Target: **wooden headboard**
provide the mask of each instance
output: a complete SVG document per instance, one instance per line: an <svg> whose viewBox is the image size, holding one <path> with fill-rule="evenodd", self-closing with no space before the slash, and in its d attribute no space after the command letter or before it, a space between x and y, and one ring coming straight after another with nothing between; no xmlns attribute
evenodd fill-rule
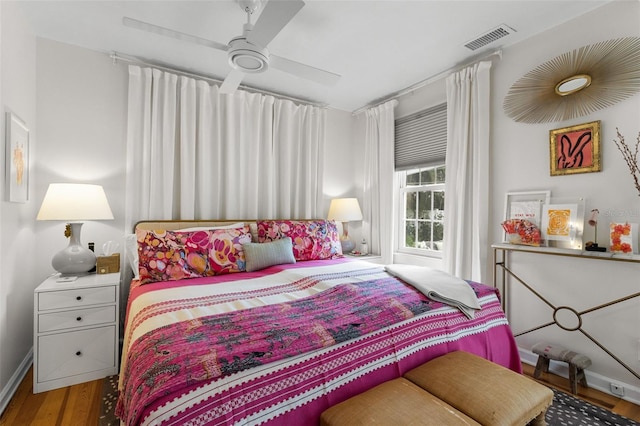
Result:
<svg viewBox="0 0 640 426"><path fill-rule="evenodd" d="M222 226L242 222L251 224L252 223L256 223L256 220L245 220L239 219L241 220L147 220L137 222L134 227L134 233L136 229L149 230L173 230L191 227L218 226Z"/></svg>

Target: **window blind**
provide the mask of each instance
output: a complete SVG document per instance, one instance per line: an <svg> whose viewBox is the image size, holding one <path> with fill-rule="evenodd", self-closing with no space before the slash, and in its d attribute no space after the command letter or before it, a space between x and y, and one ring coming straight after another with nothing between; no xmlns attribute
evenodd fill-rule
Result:
<svg viewBox="0 0 640 426"><path fill-rule="evenodd" d="M447 133L447 105L444 103L411 115L395 120L395 170L397 171L420 167L426 167L444 163L446 155Z"/></svg>

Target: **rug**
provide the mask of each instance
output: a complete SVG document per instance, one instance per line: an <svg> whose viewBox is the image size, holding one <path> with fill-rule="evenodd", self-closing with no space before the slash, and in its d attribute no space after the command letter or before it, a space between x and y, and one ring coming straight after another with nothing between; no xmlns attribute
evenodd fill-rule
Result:
<svg viewBox="0 0 640 426"><path fill-rule="evenodd" d="M591 404L566 393L553 389L554 397L552 405L546 413L546 420L549 426L640 426L640 423ZM117 388L119 376L115 375L104 379L101 408L98 426L119 426L119 420L115 415L115 407L118 393Z"/></svg>
<svg viewBox="0 0 640 426"><path fill-rule="evenodd" d="M115 409L118 396L118 375L114 375L105 378L103 382L103 386L101 398L101 406L100 415L98 421L98 426L116 426L120 425L120 421L115 415Z"/></svg>
<svg viewBox="0 0 640 426"><path fill-rule="evenodd" d="M640 425L639 423L600 407L591 404L564 392L553 389L554 397L552 405L548 410L546 414L546 420L549 426L636 426Z"/></svg>

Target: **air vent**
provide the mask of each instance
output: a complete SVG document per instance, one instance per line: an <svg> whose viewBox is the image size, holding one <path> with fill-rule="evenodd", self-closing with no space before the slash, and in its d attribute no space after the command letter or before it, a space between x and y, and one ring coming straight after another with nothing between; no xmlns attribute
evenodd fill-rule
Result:
<svg viewBox="0 0 640 426"><path fill-rule="evenodd" d="M511 34L516 31L514 29L504 24L492 30L491 30L480 36L476 38L465 43L464 46L473 51L474 51L495 41Z"/></svg>

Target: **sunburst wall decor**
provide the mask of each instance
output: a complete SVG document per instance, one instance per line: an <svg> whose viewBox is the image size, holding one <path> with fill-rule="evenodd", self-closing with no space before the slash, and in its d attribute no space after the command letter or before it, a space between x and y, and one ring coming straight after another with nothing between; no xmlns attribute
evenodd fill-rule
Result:
<svg viewBox="0 0 640 426"><path fill-rule="evenodd" d="M626 37L601 42L576 49L558 56L530 71L512 85L504 101L503 107L507 115L517 122L532 123L539 123L561 121L586 115L614 104L631 96L640 91L640 37Z"/></svg>

